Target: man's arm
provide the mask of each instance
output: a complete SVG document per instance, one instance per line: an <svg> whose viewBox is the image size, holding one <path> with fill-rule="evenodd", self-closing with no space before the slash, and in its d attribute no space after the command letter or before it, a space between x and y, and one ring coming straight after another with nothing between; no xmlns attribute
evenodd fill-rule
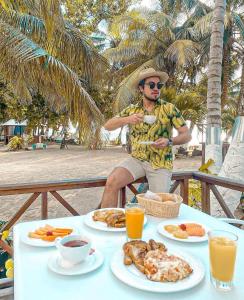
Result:
<svg viewBox="0 0 244 300"><path fill-rule="evenodd" d="M187 126L183 126L177 129L178 133L178 134L176 137L172 138L173 144L174 145L179 145L183 144L188 143L191 139L192 138L189 130ZM164 147L168 146L169 139L165 138L159 138L153 145L154 147L159 148L164 148Z"/></svg>
<svg viewBox="0 0 244 300"><path fill-rule="evenodd" d="M111 131L126 125L129 124L135 124L139 123L143 121L143 115L141 114L135 114L125 117L115 117L109 120L104 124L104 128L107 130Z"/></svg>
<svg viewBox="0 0 244 300"><path fill-rule="evenodd" d="M187 126L182 126L184 127L181 127L177 129L178 133L178 135L176 137L172 138L173 144L174 145L181 145L189 142L192 138L192 137L189 130Z"/></svg>

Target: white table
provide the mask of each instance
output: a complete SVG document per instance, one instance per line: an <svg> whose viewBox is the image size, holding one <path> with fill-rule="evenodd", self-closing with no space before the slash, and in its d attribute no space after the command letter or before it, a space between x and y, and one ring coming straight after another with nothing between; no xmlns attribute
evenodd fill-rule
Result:
<svg viewBox="0 0 244 300"><path fill-rule="evenodd" d="M14 250L15 272L14 288L15 300L79 300L83 299L112 300L145 300L143 299L188 300L240 300L244 299L244 231L224 223L185 205L181 205L180 218L194 220L205 224L211 229L221 229L231 231L239 236L237 263L235 273L235 287L230 293L222 293L215 290L210 283L209 274L208 243L206 242L193 244L174 241L163 237L156 232L157 224L163 220L152 217L148 217L148 223L144 230L144 238L153 238L157 241L161 241L165 243L168 248L177 246L179 250L188 252L201 260L206 268L206 275L203 281L197 286L189 290L182 292L166 294L162 294L142 291L126 285L117 279L112 273L110 269L110 260L115 251L120 248L125 241L125 233L104 232L91 229L86 226L83 222L83 217L73 217L31 222L21 223L14 227ZM49 257L57 249L53 248L39 248L26 245L19 239L22 233L46 223L54 225L67 226L73 225L85 231L94 241L94 246L100 249L105 255L104 265L95 271L85 275L77 276L64 276L56 274L49 270L47 266L47 261Z"/></svg>

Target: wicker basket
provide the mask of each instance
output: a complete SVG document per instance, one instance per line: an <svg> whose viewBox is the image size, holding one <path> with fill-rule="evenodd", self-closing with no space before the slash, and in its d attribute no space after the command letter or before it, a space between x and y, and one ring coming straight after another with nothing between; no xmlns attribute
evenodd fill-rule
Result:
<svg viewBox="0 0 244 300"><path fill-rule="evenodd" d="M160 196L161 200L162 201L149 199L144 197L145 194L140 194L136 195L139 204L143 206L145 209L145 213L153 216L165 218L173 218L178 216L179 212L180 204L181 204L183 200L181 196L175 194L163 193L158 193L156 194Z"/></svg>

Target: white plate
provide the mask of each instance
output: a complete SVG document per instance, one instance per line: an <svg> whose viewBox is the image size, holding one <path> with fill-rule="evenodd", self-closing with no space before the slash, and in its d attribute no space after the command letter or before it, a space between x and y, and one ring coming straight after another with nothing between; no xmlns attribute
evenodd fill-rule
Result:
<svg viewBox="0 0 244 300"><path fill-rule="evenodd" d="M139 144L146 145L151 145L155 143L156 142L150 141L143 141L139 142Z"/></svg>
<svg viewBox="0 0 244 300"><path fill-rule="evenodd" d="M91 255L89 255L85 261L79 264L75 265L70 268L65 268L60 265L60 263L62 259L59 254L60 253L56 252L52 255L49 257L48 264L49 269L58 274L71 276L74 275L80 275L88 273L96 269L102 265L104 260L104 258L103 253L96 249L94 253Z"/></svg>
<svg viewBox="0 0 244 300"><path fill-rule="evenodd" d="M92 217L93 217L94 212L98 210L96 210L87 214L84 219L84 223L88 226L94 229L100 230L102 231L119 232L124 232L126 231L126 227L120 228L108 227L106 223L105 222L95 221L94 221ZM145 215L144 218L144 227L147 222L147 219ZM111 208L103 208L105 209L100 209L103 210L111 210ZM125 209L121 208L114 208L120 210L125 211Z"/></svg>
<svg viewBox="0 0 244 300"><path fill-rule="evenodd" d="M175 282L157 282L151 281L133 265L128 266L124 265L123 260L124 255L122 250L115 253L111 261L111 267L112 271L117 278L126 284L135 288L147 291L155 292L160 293L167 293L181 291L189 289L195 286L201 282L204 277L205 271L203 265L199 260L188 254L183 254L177 251L170 251L169 254L172 254L184 259L188 262L193 270L193 273L186 278L182 280Z"/></svg>
<svg viewBox="0 0 244 300"><path fill-rule="evenodd" d="M40 240L42 239L37 239L28 237L28 233L37 229L38 228L32 228L26 232L22 234L21 239L22 242L28 245L38 247L51 247L55 246L55 242L51 242ZM70 234L78 234L80 233L78 229L71 226L68 228L72 228L73 230L74 231ZM59 227L62 228L62 226Z"/></svg>
<svg viewBox="0 0 244 300"><path fill-rule="evenodd" d="M183 242L190 243L203 242L208 240L208 236L207 234L209 230L206 226L196 221L190 220L166 220L157 225L157 229L160 234L170 239L171 239ZM172 234L168 232L164 229L164 226L169 225L179 225L184 223L195 223L201 225L205 230L205 235L201 237L191 236L190 236L186 239L182 239L174 237L173 234Z"/></svg>

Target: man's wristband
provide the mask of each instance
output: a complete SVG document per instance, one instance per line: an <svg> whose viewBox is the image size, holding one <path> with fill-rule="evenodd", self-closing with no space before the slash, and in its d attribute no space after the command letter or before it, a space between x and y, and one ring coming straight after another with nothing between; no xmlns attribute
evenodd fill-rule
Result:
<svg viewBox="0 0 244 300"><path fill-rule="evenodd" d="M168 143L167 146L173 146L173 140L172 139L168 139Z"/></svg>

